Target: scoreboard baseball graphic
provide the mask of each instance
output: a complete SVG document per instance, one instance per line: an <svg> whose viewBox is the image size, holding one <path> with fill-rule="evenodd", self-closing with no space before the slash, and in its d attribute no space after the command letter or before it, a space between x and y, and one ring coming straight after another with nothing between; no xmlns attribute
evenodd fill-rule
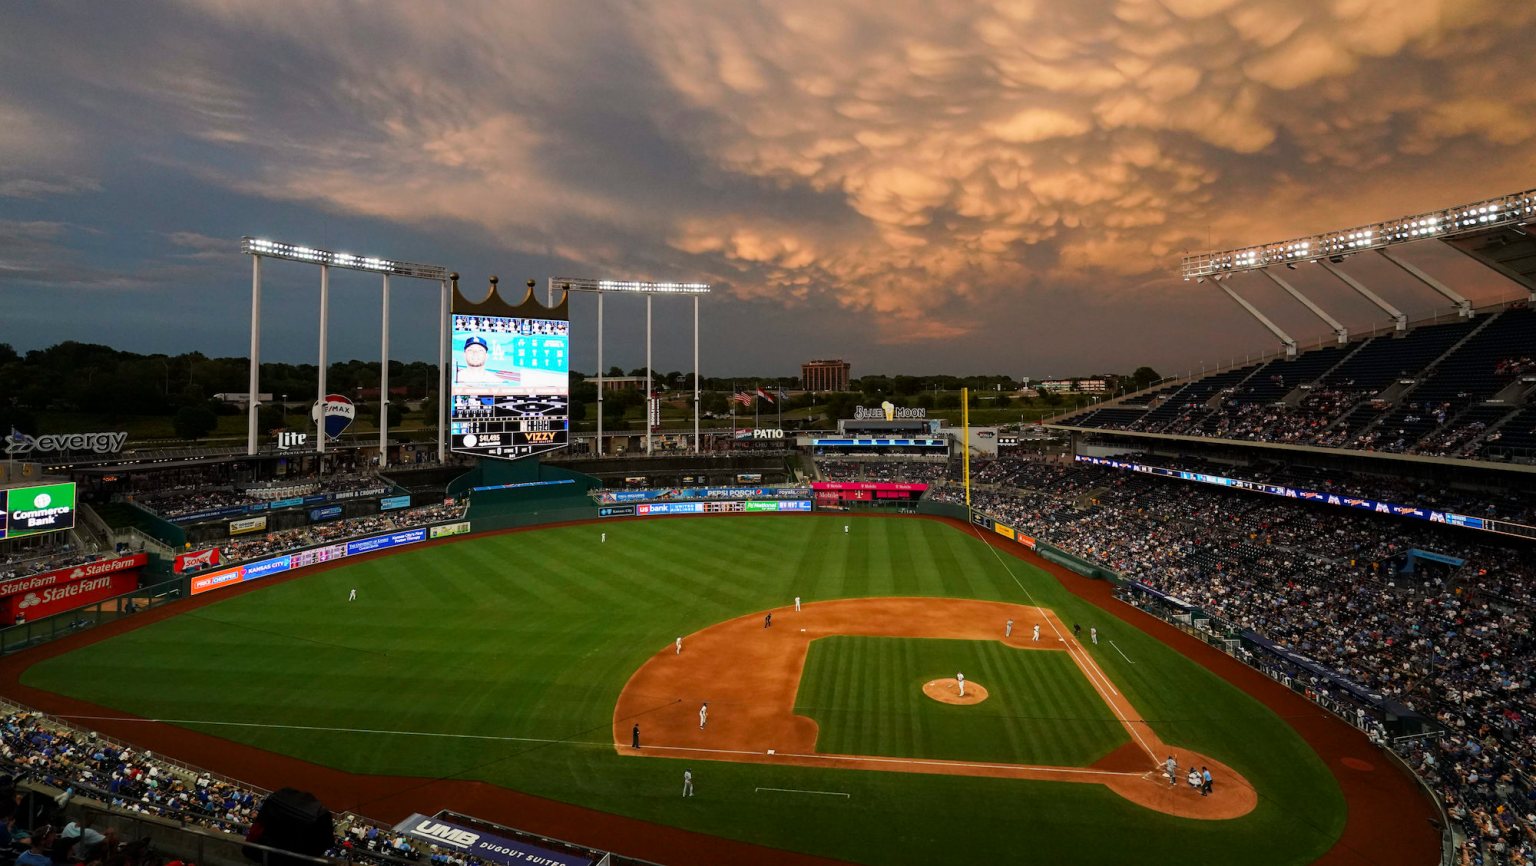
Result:
<svg viewBox="0 0 1536 866"><path fill-rule="evenodd" d="M569 442L569 363L570 341L567 299L562 298L554 308L538 303L531 286L519 305L509 305L499 296L493 276L490 294L481 302L470 302L454 286L451 331L452 374L450 432L454 452L514 460L566 447Z"/></svg>

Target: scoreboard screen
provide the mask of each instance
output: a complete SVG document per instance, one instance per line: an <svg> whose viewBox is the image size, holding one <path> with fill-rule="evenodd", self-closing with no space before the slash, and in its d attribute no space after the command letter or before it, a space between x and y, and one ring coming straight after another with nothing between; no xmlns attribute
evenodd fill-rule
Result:
<svg viewBox="0 0 1536 866"><path fill-rule="evenodd" d="M452 401L449 425L453 452L496 458L517 459L565 447L569 444L569 324L566 320L461 314L452 316Z"/></svg>
<svg viewBox="0 0 1536 866"><path fill-rule="evenodd" d="M76 483L69 482L48 485L0 490L0 500L5 506L4 514L0 516L0 539L11 538L70 529L75 526Z"/></svg>

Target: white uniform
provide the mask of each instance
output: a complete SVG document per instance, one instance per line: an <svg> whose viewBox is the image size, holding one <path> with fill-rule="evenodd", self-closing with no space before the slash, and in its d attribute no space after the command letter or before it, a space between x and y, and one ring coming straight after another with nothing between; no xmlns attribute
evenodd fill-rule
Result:
<svg viewBox="0 0 1536 866"><path fill-rule="evenodd" d="M794 600L794 608L796 612L801 612L801 597L796 596Z"/></svg>
<svg viewBox="0 0 1536 866"><path fill-rule="evenodd" d="M1014 622L1010 619L1006 621L1005 630L1005 637L1011 637Z"/></svg>
<svg viewBox="0 0 1536 866"><path fill-rule="evenodd" d="M690 797L694 795L692 775L690 770L685 769L683 779L683 792L682 796L686 797Z"/></svg>
<svg viewBox="0 0 1536 866"><path fill-rule="evenodd" d="M1040 633L1041 629L1039 624L1034 624L1033 629L1033 640L1037 643L1040 639Z"/></svg>
<svg viewBox="0 0 1536 866"><path fill-rule="evenodd" d="M606 541L606 532L602 532L604 533L601 533L601 542L599 543L605 543Z"/></svg>
<svg viewBox="0 0 1536 866"><path fill-rule="evenodd" d="M957 673L957 678L959 689L959 696L964 698L965 690L965 679L963 673Z"/></svg>
<svg viewBox="0 0 1536 866"><path fill-rule="evenodd" d="M699 726L701 730L705 727L707 720L708 713L707 706L707 702L702 704L699 713Z"/></svg>
<svg viewBox="0 0 1536 866"><path fill-rule="evenodd" d="M1098 638L1097 631L1096 627L1091 627L1090 632L1091 636L1091 640L1094 645L1098 645Z"/></svg>
<svg viewBox="0 0 1536 866"><path fill-rule="evenodd" d="M849 526L845 525L844 530L846 535L849 531Z"/></svg>
<svg viewBox="0 0 1536 866"><path fill-rule="evenodd" d="M357 596L357 592L354 587L350 592L348 600L351 601L355 600Z"/></svg>
<svg viewBox="0 0 1536 866"><path fill-rule="evenodd" d="M681 654L683 640L680 636L676 638L675 644L676 650L676 654Z"/></svg>

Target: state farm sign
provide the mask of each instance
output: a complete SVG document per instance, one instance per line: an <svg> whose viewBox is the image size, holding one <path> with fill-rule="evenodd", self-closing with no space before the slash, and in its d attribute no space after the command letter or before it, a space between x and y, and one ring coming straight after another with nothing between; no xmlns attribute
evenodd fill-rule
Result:
<svg viewBox="0 0 1536 866"><path fill-rule="evenodd" d="M24 592L31 592L75 581L123 572L144 567L147 563L147 554L141 554L97 561L88 564L55 570L25 577L11 579L0 583L0 598Z"/></svg>
<svg viewBox="0 0 1536 866"><path fill-rule="evenodd" d="M25 621L33 621L128 593L138 588L139 575L135 572L120 572L73 581L59 586L13 595L0 602L0 615L6 617L7 623L14 623L19 615Z"/></svg>

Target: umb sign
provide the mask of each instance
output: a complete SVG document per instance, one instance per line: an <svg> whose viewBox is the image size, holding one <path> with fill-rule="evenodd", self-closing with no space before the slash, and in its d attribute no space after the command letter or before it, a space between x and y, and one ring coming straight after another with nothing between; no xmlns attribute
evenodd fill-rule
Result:
<svg viewBox="0 0 1536 866"><path fill-rule="evenodd" d="M524 841L496 835L480 829L416 813L395 826L395 831L432 844L453 849L485 861L512 866L520 864L540 864L544 866L592 866L593 855L551 849Z"/></svg>
<svg viewBox="0 0 1536 866"><path fill-rule="evenodd" d="M76 486L73 482L6 490L6 519L0 530L0 538L13 538L74 528L75 521Z"/></svg>
<svg viewBox="0 0 1536 866"><path fill-rule="evenodd" d="M889 401L885 401L878 407L855 407L854 420L915 420L926 419L926 408L918 408L898 407Z"/></svg>

